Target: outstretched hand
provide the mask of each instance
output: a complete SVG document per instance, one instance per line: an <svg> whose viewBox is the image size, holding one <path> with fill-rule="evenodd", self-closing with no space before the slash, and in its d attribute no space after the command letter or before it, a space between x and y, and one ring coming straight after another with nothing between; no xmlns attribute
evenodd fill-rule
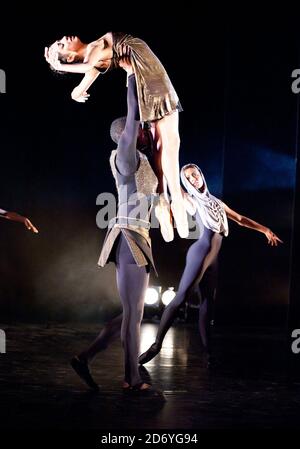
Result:
<svg viewBox="0 0 300 449"><path fill-rule="evenodd" d="M40 232L38 230L27 217L23 216L18 213L12 211L8 211L5 215L5 218L12 221L23 223L27 229L35 233L36 233Z"/></svg>
<svg viewBox="0 0 300 449"><path fill-rule="evenodd" d="M27 229L35 233L36 233L40 232L38 230L32 223L29 219L25 217L24 222L25 225Z"/></svg>
<svg viewBox="0 0 300 449"><path fill-rule="evenodd" d="M277 246L279 242L282 243L284 242L275 234L269 229L266 230L265 234L268 240L268 244L270 244L272 246Z"/></svg>

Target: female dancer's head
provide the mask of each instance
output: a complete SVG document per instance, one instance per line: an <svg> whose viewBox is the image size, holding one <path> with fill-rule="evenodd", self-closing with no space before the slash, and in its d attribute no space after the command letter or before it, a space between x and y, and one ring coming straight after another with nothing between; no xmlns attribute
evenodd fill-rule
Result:
<svg viewBox="0 0 300 449"><path fill-rule="evenodd" d="M58 60L63 63L70 63L70 64L79 62L83 61L84 57L83 53L86 46L77 36L64 36L60 39L51 44L48 50L49 52L49 57L57 57Z"/></svg>
<svg viewBox="0 0 300 449"><path fill-rule="evenodd" d="M200 190L202 189L205 183L205 181L202 173L198 166L194 164L187 164L182 168L181 173L181 177L182 181L186 187L186 183L185 180L187 180L195 189Z"/></svg>

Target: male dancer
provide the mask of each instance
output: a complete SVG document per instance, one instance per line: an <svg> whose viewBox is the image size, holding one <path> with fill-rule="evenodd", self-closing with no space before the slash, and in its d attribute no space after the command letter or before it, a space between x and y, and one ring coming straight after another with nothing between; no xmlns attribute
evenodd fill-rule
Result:
<svg viewBox="0 0 300 449"><path fill-rule="evenodd" d="M150 385L142 381L138 367L138 355L140 339L140 326L143 314L144 298L149 279L149 269L151 264L155 270L151 249L151 241L149 236L151 201L156 192L157 186L157 179L146 157L136 149L138 134L140 125L135 76L132 72L132 68L124 63L124 67L129 75L128 80L127 102L128 108L125 127L120 136L118 120L112 123L111 136L118 144L117 150L112 151L110 160L112 171L116 181L119 199L118 216L111 222L101 253L98 264L103 267L109 261L115 262L118 288L123 308L123 313L110 322L102 331L90 347L71 360L71 364L76 373L93 389L97 391L98 387L89 370L89 364L96 354L103 349L119 334L121 325L121 339L124 351L124 357L125 373L123 385L123 390L147 394L156 394ZM141 214L138 219L134 215L137 205L136 197L144 207L139 208Z"/></svg>

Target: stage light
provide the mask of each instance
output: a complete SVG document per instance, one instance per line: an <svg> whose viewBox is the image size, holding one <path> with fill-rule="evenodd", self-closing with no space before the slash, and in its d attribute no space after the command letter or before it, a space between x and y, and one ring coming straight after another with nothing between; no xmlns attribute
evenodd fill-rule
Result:
<svg viewBox="0 0 300 449"><path fill-rule="evenodd" d="M159 301L160 295L158 289L154 288L150 287L152 288L148 288L145 295L145 304L149 306L152 306L158 303Z"/></svg>
<svg viewBox="0 0 300 449"><path fill-rule="evenodd" d="M168 291L167 289L162 295L162 303L166 306L173 300L176 295L175 290L174 292L174 287L168 287Z"/></svg>

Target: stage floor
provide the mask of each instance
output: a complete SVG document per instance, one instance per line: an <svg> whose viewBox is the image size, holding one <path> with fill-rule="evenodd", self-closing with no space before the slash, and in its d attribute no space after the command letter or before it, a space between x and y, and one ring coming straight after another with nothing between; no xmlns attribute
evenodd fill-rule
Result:
<svg viewBox="0 0 300 449"><path fill-rule="evenodd" d="M92 341L100 329L95 325L82 325L71 323L64 325L51 323L45 326L24 324L11 325L5 324L0 325L6 331L7 353L0 355L0 377L1 387L0 430L9 429L187 429L298 428L300 417L300 382L291 382L287 368L286 344L282 334L273 329L214 329L214 353L216 361L208 370L195 324L179 324L170 329L160 355L146 365L145 377L150 376L153 385L163 391L164 398L128 398L120 391L123 375L121 343L117 341L97 357L91 366L92 372L100 387L100 393L96 394L89 391L69 366L69 359ZM153 342L157 324L142 323L142 352Z"/></svg>

